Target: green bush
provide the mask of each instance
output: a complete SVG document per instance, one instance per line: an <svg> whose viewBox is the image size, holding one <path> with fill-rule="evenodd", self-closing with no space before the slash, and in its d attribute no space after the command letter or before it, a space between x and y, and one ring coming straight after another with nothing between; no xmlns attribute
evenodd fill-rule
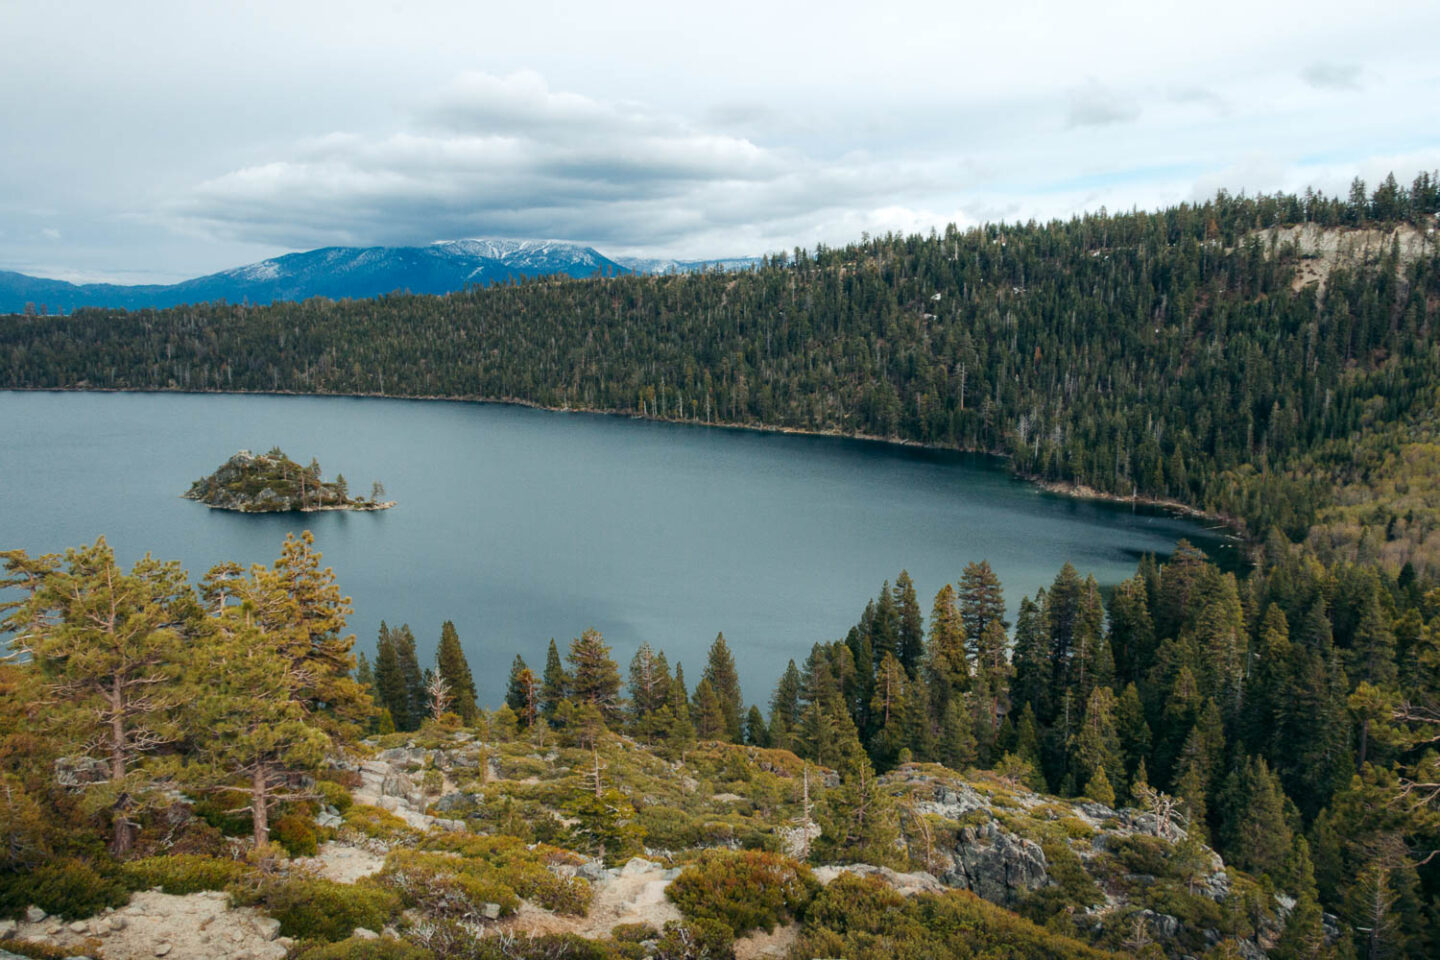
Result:
<svg viewBox="0 0 1440 960"><path fill-rule="evenodd" d="M1114 853L1129 872L1163 878L1176 875L1172 863L1174 848L1170 843L1157 837L1139 834L1127 836L1107 837L1106 848Z"/></svg>
<svg viewBox="0 0 1440 960"><path fill-rule="evenodd" d="M531 847L515 837L503 836L481 836L459 833L446 833L427 838L421 846L421 850L458 854L459 859L449 858L451 870L462 870L480 878L500 882L519 896L557 913L583 915L587 912L592 894L591 886L583 879L558 877L549 867L558 864L577 865L581 859L569 851L541 844Z"/></svg>
<svg viewBox="0 0 1440 960"><path fill-rule="evenodd" d="M120 869L121 875L132 888L137 890L158 887L167 894L182 895L205 890L222 890L249 874L251 869L245 864L235 860L192 854L149 857L124 863Z"/></svg>
<svg viewBox="0 0 1440 960"><path fill-rule="evenodd" d="M49 913L70 920L87 918L108 907L117 907L129 902L130 889L111 869L102 873L90 864L80 860L66 859L44 864L32 870L0 874L0 917L19 917L29 905L34 904Z"/></svg>
<svg viewBox="0 0 1440 960"><path fill-rule="evenodd" d="M628 923L617 925L611 929L610 935L614 941L624 943L638 943L650 940L657 940L660 936L660 931L652 925L647 923Z"/></svg>
<svg viewBox="0 0 1440 960"><path fill-rule="evenodd" d="M485 863L442 854L397 849L388 855L377 880L400 895L407 907L416 908L429 915L447 919L476 921L484 918L484 904L497 903L501 916L513 913L519 907L519 898L514 889L499 879L495 870Z"/></svg>
<svg viewBox="0 0 1440 960"><path fill-rule="evenodd" d="M282 845L291 857L313 857L318 851L319 841L314 822L308 817L299 813L291 813L279 818L272 827L272 835L274 840Z"/></svg>
<svg viewBox="0 0 1440 960"><path fill-rule="evenodd" d="M385 841L392 841L411 838L416 834L403 819L382 808L363 804L353 804L343 814L345 826L355 830L369 838Z"/></svg>
<svg viewBox="0 0 1440 960"><path fill-rule="evenodd" d="M804 910L819 886L809 868L779 854L756 851L706 851L670 884L666 894L689 920L716 920L727 925L737 937L757 928L768 932Z"/></svg>
<svg viewBox="0 0 1440 960"><path fill-rule="evenodd" d="M733 933L730 927L722 921L706 919L696 919L681 923L671 921L666 924L652 957L656 960L730 960L734 957L733 944Z"/></svg>
<svg viewBox="0 0 1440 960"><path fill-rule="evenodd" d="M350 792L345 786L330 780L321 779L316 781L316 786L324 802L332 806L342 815L353 805L353 799Z"/></svg>
<svg viewBox="0 0 1440 960"><path fill-rule="evenodd" d="M338 942L309 947L296 954L294 960L434 960L434 955L431 951L388 937L370 940L352 937Z"/></svg>
<svg viewBox="0 0 1440 960"><path fill-rule="evenodd" d="M991 957L1006 960L1119 960L1116 954L1107 953L1036 925L963 890L905 898L877 877L860 878L846 872L816 894L806 914L804 929L789 955L796 957L845 957L849 960L970 960L975 957Z"/></svg>
<svg viewBox="0 0 1440 960"><path fill-rule="evenodd" d="M242 882L231 887L232 898L237 905L259 906L273 918L280 921L282 934L299 939L314 939L334 942L349 938L357 926L379 931L398 914L401 908L400 898L393 892L366 880L349 885L318 878L290 878Z"/></svg>

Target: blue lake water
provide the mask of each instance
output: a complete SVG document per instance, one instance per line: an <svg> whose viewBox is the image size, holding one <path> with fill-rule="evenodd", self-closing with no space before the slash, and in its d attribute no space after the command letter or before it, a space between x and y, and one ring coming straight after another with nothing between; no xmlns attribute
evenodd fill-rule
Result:
<svg viewBox="0 0 1440 960"><path fill-rule="evenodd" d="M1164 513L1048 494L1013 478L992 458L860 441L728 430L483 404L315 397L0 392L0 547L52 553L105 536L125 565L145 554L182 561L196 581L218 561L271 562L287 532L309 528L355 608L350 625L369 654L381 619L411 625L430 664L444 619L455 621L485 705L499 704L512 657L519 651L539 671L551 636L564 646L587 625L601 629L623 667L642 640L684 663L692 690L716 632L723 631L735 654L747 702L765 703L788 658L802 660L813 642L841 638L885 580L908 568L927 614L934 593L973 560L988 559L1003 581L1010 606L1053 579L1064 560L1108 585L1130 576L1143 553L1168 554L1182 536L1218 556L1232 547L1202 523ZM246 515L213 510L178 496L240 448L265 451L277 444L301 463L318 457L327 478L343 472L355 492L380 478L398 507L381 513Z"/></svg>

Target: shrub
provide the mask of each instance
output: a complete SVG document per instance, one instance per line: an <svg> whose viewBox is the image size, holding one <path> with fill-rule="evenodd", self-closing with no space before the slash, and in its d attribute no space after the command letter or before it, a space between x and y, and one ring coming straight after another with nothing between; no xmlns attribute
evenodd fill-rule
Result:
<svg viewBox="0 0 1440 960"><path fill-rule="evenodd" d="M280 921L282 934L299 939L315 939L333 942L349 938L356 926L379 931L398 914L401 907L400 898L394 893L364 879L352 885L316 878L289 878L241 883L231 887L232 897L236 904L260 906L273 918Z"/></svg>
<svg viewBox="0 0 1440 960"><path fill-rule="evenodd" d="M102 873L84 861L68 859L46 863L32 870L0 874L0 916L17 917L30 905L34 904L49 913L70 920L87 918L108 907L117 907L129 902L130 890L123 881L108 871Z"/></svg>
<svg viewBox="0 0 1440 960"><path fill-rule="evenodd" d="M1175 876L1175 871L1171 862L1174 850L1171 844L1161 838L1145 835L1135 834L1128 836L1107 837L1106 847L1115 854L1128 872L1163 878Z"/></svg>
<svg viewBox="0 0 1440 960"><path fill-rule="evenodd" d="M370 940L352 937L338 942L310 947L295 954L295 960L434 960L434 955L431 951L388 937Z"/></svg>
<svg viewBox="0 0 1440 960"><path fill-rule="evenodd" d="M652 925L647 923L627 923L617 925L611 929L611 938L617 942L626 943L638 943L650 940L657 940L660 936L660 931Z"/></svg>
<svg viewBox="0 0 1440 960"><path fill-rule="evenodd" d="M819 886L809 868L779 854L754 851L707 851L670 884L666 893L688 919L721 921L737 936L758 928L769 932L805 908Z"/></svg>
<svg viewBox="0 0 1440 960"><path fill-rule="evenodd" d="M121 875L132 888L137 890L158 887L167 894L182 895L205 890L222 890L249 874L251 868L235 860L192 854L182 854L167 856L156 856L127 862L120 867Z"/></svg>
<svg viewBox="0 0 1440 960"><path fill-rule="evenodd" d="M353 829L369 838L384 841L393 841L411 838L416 834L403 819L388 811L378 807L362 804L353 804L344 812L343 817L346 827Z"/></svg>
<svg viewBox="0 0 1440 960"><path fill-rule="evenodd" d="M705 919L697 919L682 923L671 921L666 924L653 956L654 960L730 960L734 957L733 944L733 933L730 927L721 921Z"/></svg>
<svg viewBox="0 0 1440 960"><path fill-rule="evenodd" d="M512 913L519 907L519 898L513 888L498 879L496 871L487 864L444 854L398 849L390 853L379 876L379 882L398 893L406 905L440 918L473 921L485 919L485 904L498 904L500 916Z"/></svg>
<svg viewBox="0 0 1440 960"><path fill-rule="evenodd" d="M342 815L353 805L353 799L348 789L339 783L329 780L321 780L316 781L316 786L324 802L332 806Z"/></svg>
<svg viewBox="0 0 1440 960"><path fill-rule="evenodd" d="M541 844L531 847L513 836L479 836L457 833L448 833L428 838L422 845L423 850L459 854L459 866L452 862L452 869L461 869L478 877L498 881L520 896L557 913L584 915L588 910L592 893L590 886L584 879L559 877L549 869L552 864L578 864L581 859L569 851Z"/></svg>
<svg viewBox="0 0 1440 960"><path fill-rule="evenodd" d="M274 840L283 846L290 857L312 857L318 852L318 837L314 822L308 817L298 813L291 813L277 819L272 829Z"/></svg>

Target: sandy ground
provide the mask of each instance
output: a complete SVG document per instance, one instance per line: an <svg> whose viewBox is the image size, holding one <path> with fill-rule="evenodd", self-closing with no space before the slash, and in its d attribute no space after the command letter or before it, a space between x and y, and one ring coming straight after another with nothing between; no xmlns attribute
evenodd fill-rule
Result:
<svg viewBox="0 0 1440 960"><path fill-rule="evenodd" d="M212 891L179 896L153 892L135 893L130 904L113 912L71 925L53 918L37 924L20 923L17 938L38 940L81 953L101 952L107 960L148 960L160 956L172 960L283 960L287 952L284 944L276 940L280 923L264 917L251 908L229 910L225 893Z"/></svg>

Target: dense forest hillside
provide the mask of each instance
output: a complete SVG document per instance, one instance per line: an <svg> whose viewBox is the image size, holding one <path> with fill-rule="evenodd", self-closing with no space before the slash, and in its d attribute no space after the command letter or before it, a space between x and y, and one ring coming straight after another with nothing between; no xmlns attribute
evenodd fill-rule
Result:
<svg viewBox="0 0 1440 960"><path fill-rule="evenodd" d="M214 305L135 313L82 310L67 318L0 318L0 387L324 392L495 399L670 419L862 434L1006 454L1020 473L1115 495L1175 500L1243 520L1258 537L1275 525L1299 539L1321 518L1329 525L1325 554L1428 568L1440 561L1425 538L1438 521L1435 491L1356 517L1334 493L1338 483L1383 491L1434 458L1434 425L1440 405L1440 343L1435 336L1440 270L1434 231L1440 180L1424 173L1407 189L1390 178L1370 193L1359 182L1344 201L1315 195L1228 197L1153 213L1096 214L1065 221L947 230L943 235L871 238L841 249L800 250L752 271L574 281L545 279L445 296L393 296L367 301L314 300L260 307Z"/></svg>

